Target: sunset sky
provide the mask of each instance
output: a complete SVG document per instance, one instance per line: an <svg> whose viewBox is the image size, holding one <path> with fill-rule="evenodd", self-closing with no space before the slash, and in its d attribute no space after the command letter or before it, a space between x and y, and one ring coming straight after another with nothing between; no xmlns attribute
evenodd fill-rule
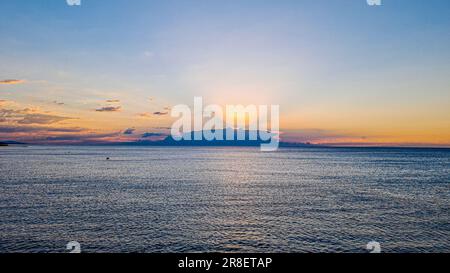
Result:
<svg viewBox="0 0 450 273"><path fill-rule="evenodd" d="M450 0L382 0L383 6L368 6L365 0L289 0L273 1L251 0L212 1L83 0L80 7L68 6L65 0L2 0L0 4L0 140L13 140L31 143L75 143L136 140L164 137L172 123L170 108L178 104L192 105L194 96L203 96L206 104L279 104L281 112L281 129L283 141L353 145L450 146Z"/></svg>

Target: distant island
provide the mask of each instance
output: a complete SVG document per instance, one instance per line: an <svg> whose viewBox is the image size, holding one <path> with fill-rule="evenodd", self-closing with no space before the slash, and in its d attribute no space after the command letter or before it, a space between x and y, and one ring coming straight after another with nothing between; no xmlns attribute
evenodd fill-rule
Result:
<svg viewBox="0 0 450 273"><path fill-rule="evenodd" d="M20 142L14 141L0 141L0 146L4 146L17 145L26 145L28 144Z"/></svg>

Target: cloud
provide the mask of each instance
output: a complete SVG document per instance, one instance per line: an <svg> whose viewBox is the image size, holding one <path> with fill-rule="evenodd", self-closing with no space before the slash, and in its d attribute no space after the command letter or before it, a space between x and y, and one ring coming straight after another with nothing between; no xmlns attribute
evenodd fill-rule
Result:
<svg viewBox="0 0 450 273"><path fill-rule="evenodd" d="M153 116L151 114L146 112L147 113L142 113L138 114L140 116L138 117L145 118L150 118Z"/></svg>
<svg viewBox="0 0 450 273"><path fill-rule="evenodd" d="M167 111L159 111L151 113L146 112L138 114L139 117L144 118L151 118L155 116L164 116L169 115L169 112ZM169 109L165 109L163 110L167 110Z"/></svg>
<svg viewBox="0 0 450 273"><path fill-rule="evenodd" d="M170 114L167 112L161 112L157 111L159 112L154 112L153 115L162 116Z"/></svg>
<svg viewBox="0 0 450 273"><path fill-rule="evenodd" d="M53 101L53 103L60 106L65 105L65 103L56 101Z"/></svg>
<svg viewBox="0 0 450 273"><path fill-rule="evenodd" d="M357 136L353 134L340 131L321 129L300 129L296 130L286 130L281 133L281 137L282 141L289 142L309 142L318 144L329 143L341 142L356 141L361 141L367 139L366 137Z"/></svg>
<svg viewBox="0 0 450 273"><path fill-rule="evenodd" d="M0 125L0 132L3 133L35 133L39 132L43 133L47 132L68 133L76 133L80 132L85 131L85 129L77 127L67 128L60 128L44 126L13 126L5 125L7 126Z"/></svg>
<svg viewBox="0 0 450 273"><path fill-rule="evenodd" d="M1 119L14 122L21 118L26 114L28 110L26 109L21 110L5 109L0 109L0 119Z"/></svg>
<svg viewBox="0 0 450 273"><path fill-rule="evenodd" d="M47 125L57 123L65 120L74 119L74 118L45 113L39 113L38 110L28 108L24 109L17 110L9 109L0 109L0 122L7 122L20 124L27 125L34 124L38 124Z"/></svg>
<svg viewBox="0 0 450 273"><path fill-rule="evenodd" d="M95 111L100 112L117 112L121 111L121 106L106 106L108 107L103 107L95 110Z"/></svg>
<svg viewBox="0 0 450 273"><path fill-rule="evenodd" d="M74 118L59 116L55 115L41 114L26 114L22 119L17 122L19 124L51 124Z"/></svg>
<svg viewBox="0 0 450 273"><path fill-rule="evenodd" d="M55 142L55 141L64 142L69 142L67 141L74 142L89 142L93 143L98 142L104 142L103 139L113 137L117 137L119 133L115 132L113 133L108 133L100 134L96 133L76 134L65 135L53 136L46 137L45 140Z"/></svg>
<svg viewBox="0 0 450 273"><path fill-rule="evenodd" d="M136 129L132 128L130 128L126 129L123 133L125 135L132 135Z"/></svg>
<svg viewBox="0 0 450 273"><path fill-rule="evenodd" d="M100 143L107 143L111 141L115 141L120 137L120 132L100 133L94 132L88 129L76 127L68 128L56 128L48 126L20 126L0 125L0 139L16 140L17 141L29 143L38 143L42 144L46 143L59 144L63 144Z"/></svg>
<svg viewBox="0 0 450 273"><path fill-rule="evenodd" d="M119 103L122 101L115 99L111 99L113 100L108 100L105 102L110 103Z"/></svg>
<svg viewBox="0 0 450 273"><path fill-rule="evenodd" d="M141 138L145 138L158 137L165 136L165 135L160 133L146 132L148 133L144 133L141 137Z"/></svg>
<svg viewBox="0 0 450 273"><path fill-rule="evenodd" d="M23 80L11 79L8 79L4 80L0 80L0 85L11 85L20 84L26 82Z"/></svg>

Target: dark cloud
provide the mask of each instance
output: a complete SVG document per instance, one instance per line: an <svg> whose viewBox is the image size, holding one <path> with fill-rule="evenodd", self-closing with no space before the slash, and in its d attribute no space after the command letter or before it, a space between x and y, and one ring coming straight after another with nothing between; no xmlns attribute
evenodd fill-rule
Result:
<svg viewBox="0 0 450 273"><path fill-rule="evenodd" d="M154 112L153 115L162 116L170 114L167 112L161 112L157 111L159 112Z"/></svg>
<svg viewBox="0 0 450 273"><path fill-rule="evenodd" d="M5 80L0 80L0 85L11 85L24 83L24 80L11 79L7 79Z"/></svg>
<svg viewBox="0 0 450 273"><path fill-rule="evenodd" d="M169 112L156 111L158 112L148 113L140 113L139 116L143 118L151 118L153 116L164 116L169 114Z"/></svg>
<svg viewBox="0 0 450 273"><path fill-rule="evenodd" d="M117 112L121 111L121 106L106 106L108 107L103 107L95 110L95 111L100 112Z"/></svg>
<svg viewBox="0 0 450 273"><path fill-rule="evenodd" d="M53 101L53 103L60 106L65 105L65 103L56 101Z"/></svg>
<svg viewBox="0 0 450 273"><path fill-rule="evenodd" d="M132 135L136 129L132 128L130 128L126 129L123 133L125 135Z"/></svg>
<svg viewBox="0 0 450 273"><path fill-rule="evenodd" d="M143 138L158 137L165 136L165 135L160 133L146 132L148 133L144 133L141 137Z"/></svg>

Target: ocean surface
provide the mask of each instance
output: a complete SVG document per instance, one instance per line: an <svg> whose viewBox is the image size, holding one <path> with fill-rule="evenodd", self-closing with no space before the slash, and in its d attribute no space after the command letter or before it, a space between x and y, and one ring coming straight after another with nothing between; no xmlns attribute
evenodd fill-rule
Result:
<svg viewBox="0 0 450 273"><path fill-rule="evenodd" d="M70 240L80 242L82 252L323 252L367 252L366 246L369 241L379 241L383 252L450 252L450 150L440 149L326 148L302 148L282 149L273 153L263 153L257 148L96 147L72 147L34 146L28 147L0 147L0 252L68 252L65 247Z"/></svg>

